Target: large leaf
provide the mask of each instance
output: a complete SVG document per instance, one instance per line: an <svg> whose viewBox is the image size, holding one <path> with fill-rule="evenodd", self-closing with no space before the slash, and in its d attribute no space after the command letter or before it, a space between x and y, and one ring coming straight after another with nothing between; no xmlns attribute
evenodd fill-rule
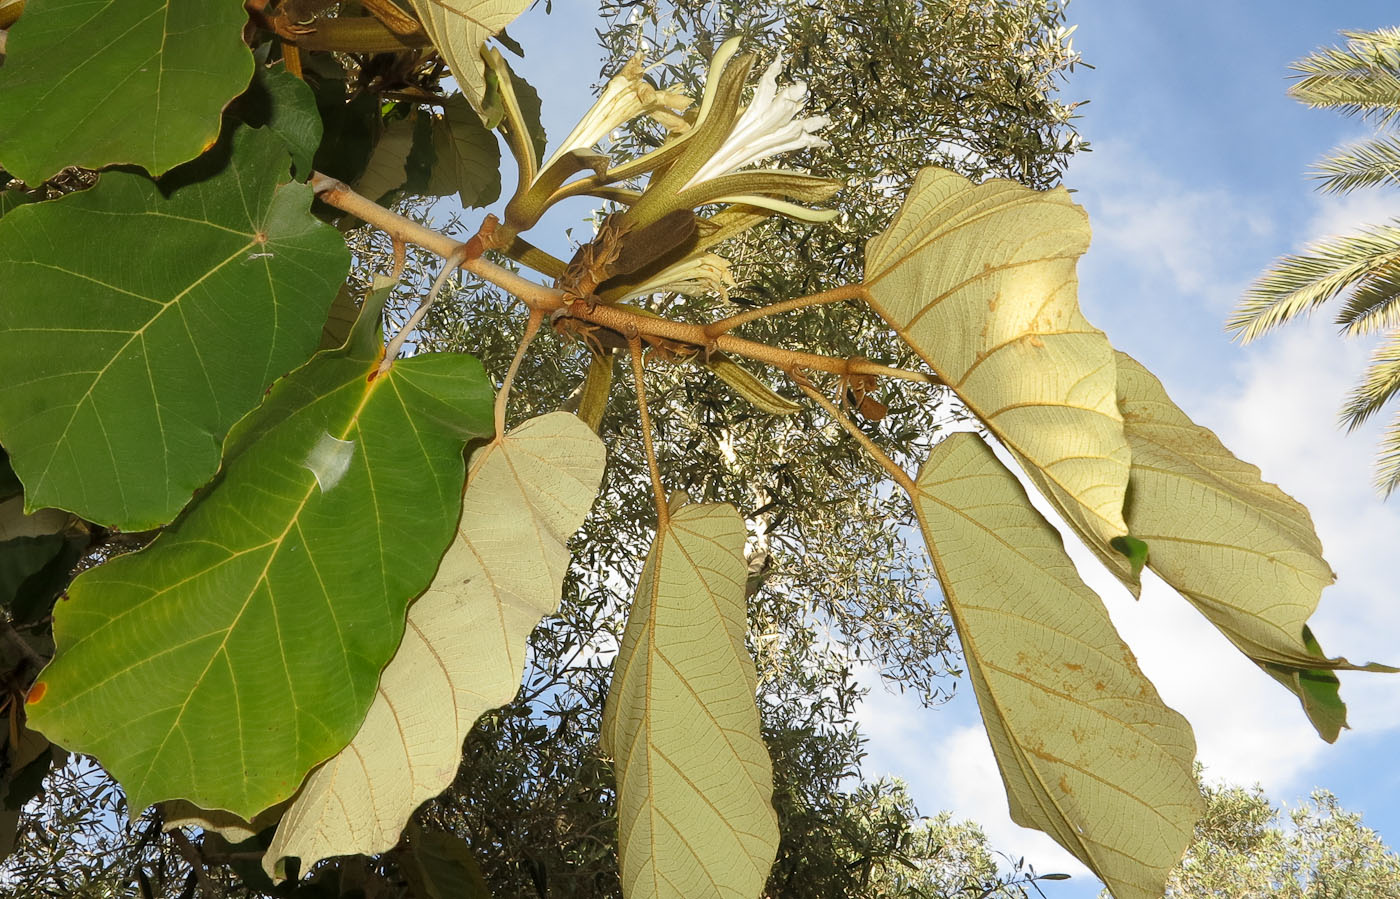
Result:
<svg viewBox="0 0 1400 899"><path fill-rule="evenodd" d="M54 617L58 656L39 678L30 710L31 724L62 746L96 756L123 784L135 808L164 798L185 798L204 809L225 810L247 819L292 794L311 767L336 753L353 737L373 699L379 675L401 640L407 603L428 585L456 524L465 474L462 452L467 439L491 432L491 390L479 363L461 354L424 354L400 361L379 377L378 308L370 308L345 348L321 354L276 385L263 405L228 435L224 469L210 490L145 550L117 558L78 577Z"/></svg>
<svg viewBox="0 0 1400 899"><path fill-rule="evenodd" d="M105 172L97 186L54 201L17 208L0 220L0 278L7 295L0 307L0 436L26 489L28 507L55 506L124 530L143 530L168 522L217 469L220 442L230 426L257 403L271 382L302 362L316 347L327 309L349 267L349 254L338 232L310 216L311 189L291 181L282 141L268 131L240 129L232 140L231 157L213 176L178 186L170 194L143 177L124 172Z"/></svg>
<svg viewBox="0 0 1400 899"><path fill-rule="evenodd" d="M266 856L263 867L274 876L283 857L298 856L303 872L324 857L345 854L375 854L393 847L416 807L450 786L459 766L463 741L481 713L511 701L520 686L527 638L542 618L557 611L569 555L566 544L590 509L603 474L604 447L588 426L570 413L556 412L530 421L473 454L458 533L427 592L411 605L404 640L380 679L379 691L360 731L345 749L312 774L284 818Z"/></svg>
<svg viewBox="0 0 1400 899"><path fill-rule="evenodd" d="M772 807L772 765L760 733L754 664L746 648L744 521L731 505L690 504L678 493L645 562L614 671L601 732L603 751L613 756L617 780L619 858L624 895L629 899L723 897L757 897L764 887L778 844L777 818Z"/></svg>
<svg viewBox="0 0 1400 899"><path fill-rule="evenodd" d="M479 53L486 40L500 31L528 7L534 0L408 0L423 24L424 29L447 62L459 86L474 109L481 110L486 91L485 65Z"/></svg>
<svg viewBox="0 0 1400 899"><path fill-rule="evenodd" d="M1013 454L1031 479L1076 525L1108 542L1126 534L1122 513L1130 455L1116 401L1113 352L1104 335L1085 320L1077 304L1076 260L1087 250L1090 234L1086 215L1063 188L1041 193L1002 179L975 185L951 171L928 167L919 173L901 210L886 231L866 246L866 280L874 307L919 354Z"/></svg>
<svg viewBox="0 0 1400 899"><path fill-rule="evenodd" d="M203 152L218 136L222 108L248 85L255 63L242 35L248 17L241 4L224 0L181 2L174 0L46 0L29 4L20 21L10 30L4 67L0 69L0 161L12 174L33 186L71 165L93 168L132 162L157 175Z"/></svg>
<svg viewBox="0 0 1400 899"><path fill-rule="evenodd" d="M279 65L274 67L259 66L248 89L229 108L230 116L253 127L265 127L280 137L291 156L293 168L298 179L304 181L310 177L313 157L321 143L323 127L315 96L308 84Z"/></svg>
<svg viewBox="0 0 1400 899"><path fill-rule="evenodd" d="M459 93L444 101L442 117L433 119L433 144L436 160L426 191L432 195L444 196L456 193L465 207L481 207L493 202L499 197L501 188L499 144L494 134L486 128Z"/></svg>
<svg viewBox="0 0 1400 899"><path fill-rule="evenodd" d="M409 885L410 894L416 899L490 899L491 893L471 847L459 836L434 830L425 830L413 824L409 830L408 850L398 856L399 867Z"/></svg>
<svg viewBox="0 0 1400 899"><path fill-rule="evenodd" d="M363 172L353 186L354 190L366 197L377 202L387 193L403 186L409 177L405 166L412 150L416 125L416 119L398 119L388 124L376 144Z"/></svg>
<svg viewBox="0 0 1400 899"><path fill-rule="evenodd" d="M1166 877L1189 843L1203 804L1192 772L1195 742L1187 721L1163 704L1114 629L1099 598L1080 580L1057 532L1034 510L1018 481L976 435L956 434L936 446L918 478L913 500L963 651L975 692L1017 823L1043 830L1092 869L1119 899L1160 899Z"/></svg>
<svg viewBox="0 0 1400 899"><path fill-rule="evenodd" d="M1133 458L1126 516L1130 531L1150 546L1149 567L1180 592L1239 649L1298 695L1320 735L1333 742L1345 722L1345 707L1336 696L1337 679L1327 669L1364 667L1370 670L1392 670L1379 665L1355 666L1343 659L1327 659L1305 628L1323 589L1334 580L1307 509L1260 476L1259 469L1234 457L1211 431L1192 422L1171 400L1158 379L1128 355L1117 353L1118 394Z"/></svg>

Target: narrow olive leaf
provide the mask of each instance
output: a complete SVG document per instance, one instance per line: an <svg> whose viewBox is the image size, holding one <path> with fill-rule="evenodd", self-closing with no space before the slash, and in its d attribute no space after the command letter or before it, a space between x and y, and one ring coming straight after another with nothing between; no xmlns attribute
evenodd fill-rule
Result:
<svg viewBox="0 0 1400 899"><path fill-rule="evenodd" d="M900 211L887 230L866 246L866 279L873 307L958 395L1012 454L1043 493L1073 522L1105 543L1127 533L1122 514L1130 456L1116 400L1114 354L1104 335L1085 320L1077 304L1076 261L1088 247L1090 231L1086 215L1063 188L1041 193L1002 179L977 185L950 171L928 167L919 173ZM1122 556L1109 564L1126 567Z"/></svg>
<svg viewBox="0 0 1400 899"><path fill-rule="evenodd" d="M574 415L557 411L525 422L502 440L490 443L473 454L458 532L428 590L410 606L404 640L380 678L378 692L361 728L349 745L310 776L284 818L263 861L269 876L280 877L283 857L298 857L304 872L324 857L346 854L377 854L393 847L415 809L450 786L460 765L462 743L482 712L509 703L521 684L527 637L541 620L557 610L569 555L566 544L590 510L602 477L605 455L602 441Z"/></svg>
<svg viewBox="0 0 1400 899"><path fill-rule="evenodd" d="M1192 771L1195 743L1187 721L1164 704L1113 627L1100 599L1080 580L1057 532L1034 509L1020 484L978 436L960 432L937 445L920 473L912 499L967 661L967 667L1017 823L1045 831L1098 875L1118 899L1161 899L1167 875L1188 846L1203 805Z"/></svg>
<svg viewBox="0 0 1400 899"><path fill-rule="evenodd" d="M610 349L600 354L596 352L590 353L590 362L584 381L581 386L577 412L578 417L595 433L599 431L607 406L613 378L615 355Z"/></svg>
<svg viewBox="0 0 1400 899"><path fill-rule="evenodd" d="M499 198L501 189L499 144L494 134L486 128L461 94L454 94L444 102L442 116L433 119L433 144L436 160L425 192L431 195L446 196L456 193L465 207L479 207L487 205Z"/></svg>
<svg viewBox="0 0 1400 899"><path fill-rule="evenodd" d="M287 151L273 133L243 128L232 138L231 157L216 174L166 192L146 178L124 172L105 172L96 187L49 202L20 207L0 219L0 279L8 297L0 306L0 436L26 489L28 507L58 506L105 525L140 531L169 522L218 468L220 442L231 425L256 405L272 382L305 360L315 348L328 307L349 268L349 255L342 236L310 214L311 189L290 179Z"/></svg>
<svg viewBox="0 0 1400 899"><path fill-rule="evenodd" d="M373 699L380 672L401 641L407 604L428 585L455 527L465 475L464 445L491 430L491 387L478 361L459 354L423 354L401 361L375 378L381 351L377 308L367 308L345 348L320 354L274 386L265 403L229 433L221 477L145 550L115 559L78 577L54 615L58 656L40 676L30 703L30 723L62 746L95 756L124 785L134 809L170 797L249 818L293 794L311 767L335 754L352 739Z"/></svg>
<svg viewBox="0 0 1400 899"><path fill-rule="evenodd" d="M690 504L682 492L672 498L670 518L661 524L643 569L613 674L601 730L602 751L613 756L617 782L619 861L626 899L759 896L776 854L779 833L772 804L772 764L760 734L755 667L745 645L745 524L733 506L717 504Z"/></svg>
<svg viewBox="0 0 1400 899"><path fill-rule="evenodd" d="M1320 735L1331 743L1345 724L1345 707L1336 696L1336 679L1327 669L1394 670L1380 665L1356 666L1341 658L1328 659L1304 628L1325 587L1335 580L1306 508L1260 476L1259 469L1234 457L1211 431L1192 422L1170 399L1159 380L1129 355L1117 353L1119 401L1133 458L1125 517L1132 532L1150 546L1147 566L1176 589L1246 655L1298 695Z"/></svg>
<svg viewBox="0 0 1400 899"><path fill-rule="evenodd" d="M424 29L448 65L459 86L474 109L480 112L486 93L486 67L480 55L483 44L521 14L534 0L409 0L409 4L422 23Z"/></svg>
<svg viewBox="0 0 1400 899"><path fill-rule="evenodd" d="M200 154L216 141L223 107L248 85L255 63L241 35L248 16L240 4L225 2L174 2L170 0L102 0L47 0L31 4L9 33L4 66L0 71L0 162L16 177L33 186L71 164L91 169L131 162L156 175Z"/></svg>

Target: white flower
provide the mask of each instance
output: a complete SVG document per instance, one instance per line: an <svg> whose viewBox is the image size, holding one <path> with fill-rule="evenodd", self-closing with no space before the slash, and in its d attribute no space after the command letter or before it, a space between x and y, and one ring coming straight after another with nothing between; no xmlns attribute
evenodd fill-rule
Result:
<svg viewBox="0 0 1400 899"><path fill-rule="evenodd" d="M828 142L814 134L831 123L824 115L797 119L803 109L807 94L806 83L796 82L778 89L776 78L783 62L779 57L768 67L756 88L751 102L740 115L729 136L717 151L687 183L682 191L708 180L730 173L744 166L798 149L827 146Z"/></svg>
<svg viewBox="0 0 1400 899"><path fill-rule="evenodd" d="M644 69L641 54L635 56L608 82L599 98L541 168L541 173L569 151L591 149L619 126L644 113L653 113L662 123L679 121L678 113L690 105L691 99L680 92L653 88L643 77Z"/></svg>

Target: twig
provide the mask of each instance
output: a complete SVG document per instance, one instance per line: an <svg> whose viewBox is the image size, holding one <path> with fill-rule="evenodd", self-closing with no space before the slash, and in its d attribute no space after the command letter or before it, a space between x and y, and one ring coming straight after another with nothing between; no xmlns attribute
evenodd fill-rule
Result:
<svg viewBox="0 0 1400 899"><path fill-rule="evenodd" d="M532 309L520 344L504 378L496 398L494 407L496 440L501 441L505 435L505 419L508 396L513 382L527 349L535 336L543 318L543 313Z"/></svg>
<svg viewBox="0 0 1400 899"><path fill-rule="evenodd" d="M661 338L741 356L791 372L803 369L845 376L871 375L932 384L943 383L935 375L881 365L863 359L835 357L780 348L726 334L711 338L706 332L706 326L644 316L619 305L569 303L560 290L531 281L484 258L469 258L459 261L459 266L517 297L528 306L547 314L566 308L571 316L621 333ZM342 182L314 172L310 183L322 200L379 228L394 238L413 243L445 258L451 258L462 245L456 241L388 210L354 192Z"/></svg>
<svg viewBox="0 0 1400 899"><path fill-rule="evenodd" d="M207 896L215 895L215 888L205 869L205 864L199 852L191 843L180 828L173 828L169 833L179 852L191 865L203 893Z"/></svg>
<svg viewBox="0 0 1400 899"><path fill-rule="evenodd" d="M825 409L871 456L875 461L885 468L892 478L912 496L918 491L914 480L862 431L830 400L813 386L807 378L798 373L793 375L793 379L800 389Z"/></svg>
<svg viewBox="0 0 1400 899"><path fill-rule="evenodd" d="M802 308L852 299L866 299L870 294L864 284L852 284L805 296L785 300L722 319L704 326L705 333L713 339L751 321Z"/></svg>
<svg viewBox="0 0 1400 899"><path fill-rule="evenodd" d="M458 246L447 258L446 262L436 278L427 296L388 345L377 373L381 375L389 370L410 333L416 328L435 301L451 275L457 270L466 254L466 244Z"/></svg>
<svg viewBox="0 0 1400 899"><path fill-rule="evenodd" d="M0 629L6 638L18 651L23 658L34 665L36 669L42 669L48 660L41 655L22 638L8 619L0 618Z"/></svg>
<svg viewBox="0 0 1400 899"><path fill-rule="evenodd" d="M640 340L633 336L629 341L629 345L644 448L650 475L658 518L658 532L667 525L669 518L669 510L660 474L652 438L652 430L644 386L644 365Z"/></svg>

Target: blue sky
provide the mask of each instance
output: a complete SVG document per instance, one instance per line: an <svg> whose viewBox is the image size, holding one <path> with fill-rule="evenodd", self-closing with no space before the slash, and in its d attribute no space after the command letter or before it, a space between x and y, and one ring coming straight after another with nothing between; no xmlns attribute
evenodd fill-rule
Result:
<svg viewBox="0 0 1400 899"><path fill-rule="evenodd" d="M1112 341L1156 372L1181 407L1310 508L1339 582L1327 590L1312 626L1327 650L1359 661L1400 659L1400 610L1390 566L1400 538L1400 497L1383 504L1368 486L1375 429L1344 437L1334 425L1340 397L1366 362L1367 346L1340 342L1326 313L1242 348L1230 342L1221 326L1243 289L1271 260L1315 238L1400 214L1400 193L1380 191L1332 199L1315 193L1303 173L1328 147L1367 133L1360 123L1304 107L1285 96L1289 62L1338 39L1337 31L1400 24L1394 2L1175 1L1170 4L1077 0L1068 8L1077 46L1093 69L1078 68L1063 91L1068 100L1089 99L1078 125L1094 150L1075 159L1065 180L1094 222L1094 243L1080 267L1082 306ZM1353 728L1331 747L1317 739L1292 698L1238 654L1161 583L1150 583L1137 603L1086 558L1081 567L1166 701L1192 721L1208 778L1263 784L1271 796L1292 806L1316 785L1330 789L1395 846L1400 841L1400 682L1380 675L1342 675ZM1026 857L1041 871L1064 870L1080 876L1043 887L1052 899L1097 895L1098 884L1046 837L1013 825L969 689L933 712L876 687L861 716L871 741L866 773L903 775L926 814L946 808L983 824L997 849ZM590 40L568 49L554 42L561 30L579 36L592 5L563 0L548 18L537 8L510 29L530 53L522 68L544 97L547 128L557 138L586 106L599 58Z"/></svg>

